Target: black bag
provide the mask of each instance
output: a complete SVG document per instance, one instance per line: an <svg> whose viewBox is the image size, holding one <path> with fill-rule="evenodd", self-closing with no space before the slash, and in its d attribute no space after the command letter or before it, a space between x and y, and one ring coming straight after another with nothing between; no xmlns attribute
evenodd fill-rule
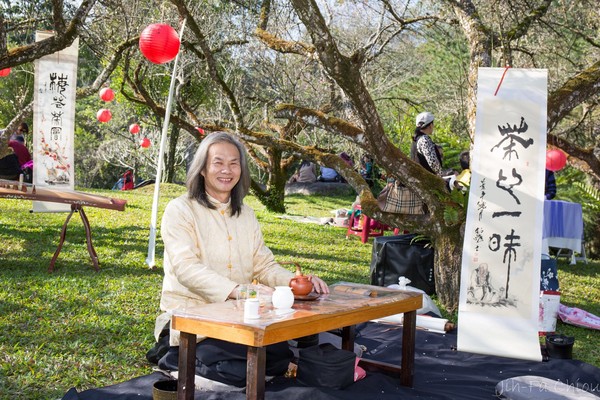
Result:
<svg viewBox="0 0 600 400"><path fill-rule="evenodd" d="M247 353L248 349L246 345L234 343L212 338L206 338L196 344L195 359L195 375L237 387L246 387L247 367ZM288 370L289 364L293 359L294 355L290 349L287 342L280 342L266 346L266 359L265 372L267 376L283 376ZM158 367L163 370L177 371L179 367L179 346L172 346L164 356L158 361Z"/></svg>
<svg viewBox="0 0 600 400"><path fill-rule="evenodd" d="M353 383L356 358L356 354L351 351L339 349L330 343L324 343L319 345L305 348L299 350L299 356L297 372L297 381L301 384L314 387L324 387L337 389L341 389Z"/></svg>
<svg viewBox="0 0 600 400"><path fill-rule="evenodd" d="M404 276L411 281L410 286L420 289L429 295L435 294L434 264L434 250L428 240L414 240L415 234L395 236L381 236L374 239L370 269L371 285L386 286L398 283L398 278Z"/></svg>

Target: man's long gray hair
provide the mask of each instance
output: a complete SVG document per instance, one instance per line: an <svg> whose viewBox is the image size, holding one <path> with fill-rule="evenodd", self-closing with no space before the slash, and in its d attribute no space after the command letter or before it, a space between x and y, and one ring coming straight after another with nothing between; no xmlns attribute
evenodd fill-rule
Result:
<svg viewBox="0 0 600 400"><path fill-rule="evenodd" d="M210 134L202 141L196 153L188 171L186 185L189 197L195 199L202 205L212 209L217 208L208 200L205 185L205 180L202 171L206 171L208 159L208 154L210 146L217 143L229 143L233 145L238 149L240 156L240 161L241 173L239 182L233 187L231 194L231 205L232 215L239 215L242 209L243 201L244 197L248 194L250 186L250 175L245 150L243 146L237 138L226 132L218 131Z"/></svg>

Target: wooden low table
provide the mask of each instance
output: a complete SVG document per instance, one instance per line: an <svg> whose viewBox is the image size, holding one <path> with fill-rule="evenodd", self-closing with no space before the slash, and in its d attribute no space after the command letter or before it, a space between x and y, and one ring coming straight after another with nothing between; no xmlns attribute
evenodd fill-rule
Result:
<svg viewBox="0 0 600 400"><path fill-rule="evenodd" d="M172 328L181 331L180 341L178 395L178 400L194 400L194 383L197 334L248 346L247 361L247 378L246 395L247 399L264 399L265 389L266 346L272 344L343 327L342 348L353 351L354 343L355 324L404 312L401 366L361 359L360 365L369 370L376 368L397 376L403 386L412 386L414 369L416 312L422 305L422 295L416 292L402 291L375 286L341 282L331 286L331 293L312 301L295 301L293 314L279 315L270 305L261 308L261 318L256 320L243 320L243 307L237 307L235 301L210 304L183 311L174 311L172 318Z"/></svg>

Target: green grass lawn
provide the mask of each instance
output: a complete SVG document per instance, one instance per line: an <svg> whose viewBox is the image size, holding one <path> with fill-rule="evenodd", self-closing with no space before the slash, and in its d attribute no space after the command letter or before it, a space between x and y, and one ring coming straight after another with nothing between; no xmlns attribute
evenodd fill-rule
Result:
<svg viewBox="0 0 600 400"><path fill-rule="evenodd" d="M71 386L81 390L113 384L150 373L153 367L145 360L145 353L153 344L154 319L157 315L162 281L162 269L151 270L145 265L154 185L126 192L92 191L99 194L128 199L128 205L125 212L86 207L101 268L99 273L94 272L85 244L85 231L77 214L71 219L66 242L56 264L55 273L47 274L47 268L58 243L60 231L66 217L64 213L30 214L31 202L0 199L0 327L0 399L60 399ZM362 244L357 236L346 240L344 229L310 224L301 224L278 218L251 197L246 202L256 210L267 243L279 261L297 261L308 272L317 274L330 283L340 280L369 283L370 244ZM563 293L562 302L600 315L600 279L597 272L600 263L579 264L575 266L559 264L559 276ZM332 216L331 210L349 207L354 199L313 196L291 196L285 200L289 214L324 217ZM600 335L595 331L559 324L558 331L576 337L574 357L600 367ZM159 219L166 202L184 192L181 186L162 185ZM162 244L159 238L156 251L156 265L162 265Z"/></svg>

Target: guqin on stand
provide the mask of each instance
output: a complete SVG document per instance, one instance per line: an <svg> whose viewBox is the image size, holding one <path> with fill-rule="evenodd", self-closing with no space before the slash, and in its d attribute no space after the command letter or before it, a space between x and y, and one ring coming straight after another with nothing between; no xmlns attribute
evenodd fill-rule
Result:
<svg viewBox="0 0 600 400"><path fill-rule="evenodd" d="M65 240L68 223L74 212L78 212L82 220L86 234L87 248L93 263L95 270L99 271L99 264L97 255L92 243L90 223L82 206L86 206L109 209L120 211L124 211L127 200L109 198L104 196L89 194L72 190L61 189L57 190L46 187L41 187L17 181L7 180L0 179L0 198L4 198L20 200L30 200L69 204L71 205L71 211L67 217L63 225L59 244L49 265L48 272L53 272L55 263L61 250Z"/></svg>

